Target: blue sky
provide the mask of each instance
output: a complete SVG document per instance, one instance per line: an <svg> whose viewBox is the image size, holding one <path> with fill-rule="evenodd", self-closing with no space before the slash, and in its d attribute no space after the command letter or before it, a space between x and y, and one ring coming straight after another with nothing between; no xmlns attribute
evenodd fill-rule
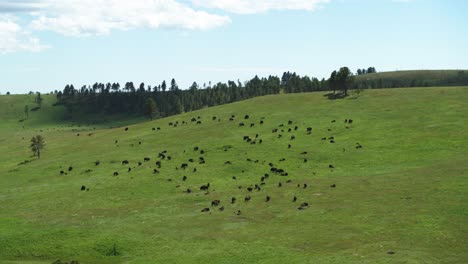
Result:
<svg viewBox="0 0 468 264"><path fill-rule="evenodd" d="M468 2L461 0L285 0L138 0L130 1L108 0L0 0L0 93L62 90L67 82L79 87L85 84L129 81L154 85L175 78L181 88L186 88L194 81L203 83L233 80L245 81L257 74L261 76L278 75L287 70L319 78L328 77L331 71L345 65L353 69L374 66L379 71L418 69L468 69Z"/></svg>

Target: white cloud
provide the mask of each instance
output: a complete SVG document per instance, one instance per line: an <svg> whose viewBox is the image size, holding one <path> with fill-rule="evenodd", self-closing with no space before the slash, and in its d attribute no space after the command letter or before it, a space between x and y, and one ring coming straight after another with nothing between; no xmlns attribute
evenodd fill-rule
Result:
<svg viewBox="0 0 468 264"><path fill-rule="evenodd" d="M266 12L270 10L304 10L311 11L315 10L324 4L329 2L331 0L192 0L192 4L202 7L208 8L212 8L224 10L228 12L240 14L252 14Z"/></svg>
<svg viewBox="0 0 468 264"><path fill-rule="evenodd" d="M0 17L0 54L4 54L19 51L29 51L36 52L41 51L48 48L48 47L41 44L39 39L34 37L28 32L19 25L10 17Z"/></svg>
<svg viewBox="0 0 468 264"><path fill-rule="evenodd" d="M212 14L202 11L197 11L189 7L174 0L82 0L43 0L47 3L47 7L38 12L38 17L32 21L31 25L34 30L48 30L71 36L84 36L108 34L113 30L126 30L138 28L178 28L190 30L205 30L222 26L231 22L229 17Z"/></svg>

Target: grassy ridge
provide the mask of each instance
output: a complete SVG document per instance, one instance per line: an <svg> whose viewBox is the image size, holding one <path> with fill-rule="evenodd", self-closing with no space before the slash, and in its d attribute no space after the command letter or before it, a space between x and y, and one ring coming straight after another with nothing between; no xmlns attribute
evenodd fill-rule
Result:
<svg viewBox="0 0 468 264"><path fill-rule="evenodd" d="M400 71L382 72L370 74L360 75L356 77L357 84L364 81L373 82L380 87L393 87L424 86L431 86L464 85L468 85L468 70L411 70L409 71Z"/></svg>
<svg viewBox="0 0 468 264"><path fill-rule="evenodd" d="M468 258L465 240L467 235L467 165L468 139L466 135L468 112L464 105L468 98L468 88L433 88L427 89L367 90L360 99L326 100L322 93L268 96L130 126L126 133L123 128L111 129L85 125L70 127L45 110L21 124L17 123L16 105L24 104L25 98L0 96L2 124L0 130L0 263L50 263L57 259L78 260L82 263L396 263L464 263ZM28 139L41 130L48 144L42 159L19 165L23 160L29 160ZM159 175L152 174L158 153L165 150L172 160L163 160ZM225 211L221 212L213 208L209 215L199 211L215 199L220 199ZM248 192L245 187L260 183L260 176L270 173L261 191ZM269 172L269 161L290 173L287 178ZM255 137L257 133L263 144L250 145L242 140L243 136ZM199 191L198 187L209 182L211 186L209 195ZM301 202L309 202L308 210L296 210ZM189 121L199 115L203 124L197 125ZM66 170L70 165L74 169L66 175L60 175L59 170ZM320 138L334 136L337 142L333 144ZM192 150L196 146L206 151L204 155ZM313 135L306 135L305 128L313 127ZM180 169L181 162L190 164L187 170ZM197 164L200 155L205 158L206 164ZM233 206L229 202L232 195L238 198ZM279 127L282 138L271 131ZM130 166L120 165L123 159L129 160ZM242 200L248 194L253 199L247 203ZM342 121L352 118L354 124L348 125ZM82 185L89 187L90 191L79 191ZM151 157L151 162L143 162L143 157ZM189 194L182 192L188 188L195 192ZM271 202L265 202L265 195L271 196ZM292 203L293 195L298 197L298 203ZM167 125L179 121L177 128ZM308 183L307 189L295 185ZM235 121L229 121L230 115L236 115ZM96 160L102 161L100 166L93 165ZM238 127L239 122L244 122L248 126ZM388 250L396 251L394 255L387 255ZM357 141L363 149L355 149ZM116 170L120 175L116 177L111 176ZM250 120L242 119L248 113ZM222 121L212 120L213 115Z"/></svg>

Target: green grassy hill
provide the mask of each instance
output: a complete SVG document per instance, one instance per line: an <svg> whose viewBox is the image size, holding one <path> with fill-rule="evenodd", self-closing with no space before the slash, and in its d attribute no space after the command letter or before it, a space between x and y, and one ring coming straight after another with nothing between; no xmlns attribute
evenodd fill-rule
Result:
<svg viewBox="0 0 468 264"><path fill-rule="evenodd" d="M360 75L356 77L356 84L363 82L368 82L379 88L385 87L386 88L402 87L445 86L468 85L468 70L412 70L410 71L403 71L381 72L377 73Z"/></svg>
<svg viewBox="0 0 468 264"><path fill-rule="evenodd" d="M370 90L357 99L327 100L324 93L292 94L262 97L149 122L111 129L131 121L109 122L102 125L62 122L63 109L50 107L52 98L26 121L19 123L24 106L31 98L24 96L0 96L0 259L0 263L47 263L76 260L80 263L466 263L468 259L466 239L468 235L468 174L468 128L468 87L449 88ZM45 137L47 144L40 160L30 157L29 138L39 133ZM289 174L285 177L271 171L270 163ZM199 189L208 182L210 186L208 193ZM251 144L242 139L245 135L257 143ZM212 200L221 200L218 207L211 206ZM256 184L262 189L247 190ZM344 123L345 119L353 119L352 124ZM307 127L312 127L312 134L307 134ZM129 160L129 165L122 165L122 160ZM184 162L188 166L185 170L180 167ZM236 197L236 203L231 204L231 197ZM164 151L165 158L157 157ZM211 212L200 212L209 207Z"/></svg>

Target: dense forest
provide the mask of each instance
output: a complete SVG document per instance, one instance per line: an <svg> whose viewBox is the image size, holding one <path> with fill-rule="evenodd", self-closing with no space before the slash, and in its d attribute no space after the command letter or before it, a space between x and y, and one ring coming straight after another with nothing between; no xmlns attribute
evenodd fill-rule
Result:
<svg viewBox="0 0 468 264"><path fill-rule="evenodd" d="M281 78L274 76L263 78L256 77L244 83L232 81L201 86L195 82L187 89L181 89L173 78L169 84L164 81L160 84L153 86L142 83L137 86L132 82L127 82L123 87L118 83L97 83L77 89L72 84L66 85L63 91L55 92L58 100L56 105L64 105L71 115L81 113L130 114L146 114L150 117L163 117L191 111L207 107L225 104L260 96L283 93L296 93L322 91L333 91L333 94L347 96L349 89L360 92L365 89L404 87L414 87L460 85L468 85L468 75L461 71L451 77L427 80L417 80L409 78L392 78L388 76L381 78L373 66L366 69L360 69L354 74L345 66L336 71L332 72L329 79L316 79L290 72L285 72ZM152 109L147 109L150 104Z"/></svg>

